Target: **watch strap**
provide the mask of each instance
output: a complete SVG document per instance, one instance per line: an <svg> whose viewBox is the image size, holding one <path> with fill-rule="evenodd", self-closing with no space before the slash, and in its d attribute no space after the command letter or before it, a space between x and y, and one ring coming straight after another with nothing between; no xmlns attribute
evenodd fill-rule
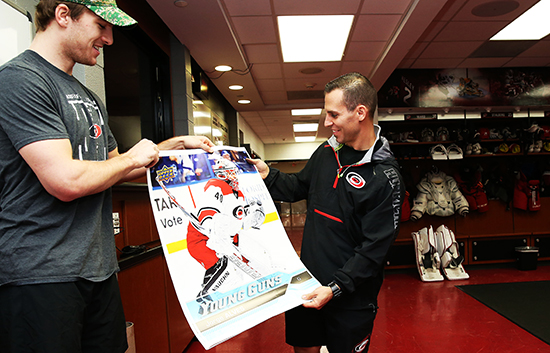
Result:
<svg viewBox="0 0 550 353"><path fill-rule="evenodd" d="M328 285L331 290L333 294L333 297L336 298L340 297L342 295L342 291L340 287L333 281L328 284Z"/></svg>

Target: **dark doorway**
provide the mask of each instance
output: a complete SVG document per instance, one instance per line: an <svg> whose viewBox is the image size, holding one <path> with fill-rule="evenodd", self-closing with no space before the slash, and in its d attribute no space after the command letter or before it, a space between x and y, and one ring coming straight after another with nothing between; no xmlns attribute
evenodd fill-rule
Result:
<svg viewBox="0 0 550 353"><path fill-rule="evenodd" d="M173 136L171 109L169 58L139 27L124 29L115 27L113 33L115 44L104 48L104 61L106 100L107 107L109 114L109 124L119 144L119 152L125 152L143 138L147 138L156 143Z"/></svg>

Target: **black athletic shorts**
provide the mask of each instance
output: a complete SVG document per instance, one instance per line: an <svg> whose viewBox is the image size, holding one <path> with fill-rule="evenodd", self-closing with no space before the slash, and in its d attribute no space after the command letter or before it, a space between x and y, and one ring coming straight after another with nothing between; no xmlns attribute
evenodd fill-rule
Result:
<svg viewBox="0 0 550 353"><path fill-rule="evenodd" d="M285 313L286 334L286 343L293 346L301 347L327 346L329 353L340 353L367 352L370 343L370 339L376 314L376 308L373 304L371 308L359 310L350 310L338 308L328 305L319 310L313 309L300 306L290 310Z"/></svg>
<svg viewBox="0 0 550 353"><path fill-rule="evenodd" d="M122 353L126 351L127 345L125 321L117 279L115 275L102 282L93 282L81 280L75 282L39 284L16 286L0 286L0 352L5 353L25 353L29 352L58 353Z"/></svg>

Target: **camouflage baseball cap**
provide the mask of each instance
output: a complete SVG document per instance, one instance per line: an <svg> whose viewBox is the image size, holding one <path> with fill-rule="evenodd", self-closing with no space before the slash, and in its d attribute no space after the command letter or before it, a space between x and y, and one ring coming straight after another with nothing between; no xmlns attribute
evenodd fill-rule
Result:
<svg viewBox="0 0 550 353"><path fill-rule="evenodd" d="M66 1L81 4L85 6L97 15L106 21L116 26L129 26L137 23L138 22L121 10L117 5L115 0L64 0Z"/></svg>

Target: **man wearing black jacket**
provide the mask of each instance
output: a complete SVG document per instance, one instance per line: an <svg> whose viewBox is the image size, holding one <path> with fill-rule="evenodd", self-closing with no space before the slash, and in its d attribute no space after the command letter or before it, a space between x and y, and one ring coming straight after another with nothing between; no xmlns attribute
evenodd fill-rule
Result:
<svg viewBox="0 0 550 353"><path fill-rule="evenodd" d="M307 301L301 306L286 312L286 340L297 353L308 353L319 352L321 346L327 346L330 353L347 352L367 352L370 342L370 338L377 309L377 298L383 279L383 264L389 248L398 233L404 190L404 185L396 162L385 138L380 135L380 127L373 122L377 104L377 93L368 79L357 73L350 73L337 78L325 86L325 126L331 128L334 135L316 150L302 171L291 175L269 168L262 160L250 160L258 169L274 200L292 202L307 199L308 205L301 252L302 262L323 285L302 298Z"/></svg>

